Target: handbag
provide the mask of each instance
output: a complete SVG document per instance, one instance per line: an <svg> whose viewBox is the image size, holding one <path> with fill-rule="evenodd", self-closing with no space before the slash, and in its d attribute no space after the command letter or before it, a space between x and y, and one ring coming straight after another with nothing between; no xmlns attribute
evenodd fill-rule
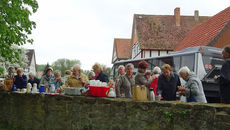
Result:
<svg viewBox="0 0 230 130"><path fill-rule="evenodd" d="M134 86L132 88L132 100L135 101L147 101L148 100L147 97L147 88L146 87Z"/></svg>
<svg viewBox="0 0 230 130"><path fill-rule="evenodd" d="M191 87L190 89L190 95L187 99L187 102L197 102L197 101L194 95L192 95L191 91Z"/></svg>

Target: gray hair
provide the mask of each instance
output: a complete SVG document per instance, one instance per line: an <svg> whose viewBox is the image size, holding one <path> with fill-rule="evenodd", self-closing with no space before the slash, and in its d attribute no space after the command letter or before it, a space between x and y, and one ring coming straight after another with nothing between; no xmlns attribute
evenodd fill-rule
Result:
<svg viewBox="0 0 230 130"><path fill-rule="evenodd" d="M58 70L56 70L54 74L55 76L60 75L61 75L61 72Z"/></svg>
<svg viewBox="0 0 230 130"><path fill-rule="evenodd" d="M80 65L76 64L72 67L72 71L76 70L80 70Z"/></svg>
<svg viewBox="0 0 230 130"><path fill-rule="evenodd" d="M156 74L160 74L161 72L161 71L160 67L156 66L153 68L153 73Z"/></svg>
<svg viewBox="0 0 230 130"><path fill-rule="evenodd" d="M126 70L129 66L133 69L134 69L134 65L131 63L129 63L125 66Z"/></svg>
<svg viewBox="0 0 230 130"><path fill-rule="evenodd" d="M183 74L190 73L190 69L186 66L185 66L181 68L180 69L178 72L179 74Z"/></svg>
<svg viewBox="0 0 230 130"><path fill-rule="evenodd" d="M30 71L29 76L34 76L34 74L35 73L31 72Z"/></svg>
<svg viewBox="0 0 230 130"><path fill-rule="evenodd" d="M229 54L230 54L230 46L228 45L226 46L225 46L223 51Z"/></svg>
<svg viewBox="0 0 230 130"><path fill-rule="evenodd" d="M123 65L119 65L118 69L122 68L125 69L125 66Z"/></svg>
<svg viewBox="0 0 230 130"><path fill-rule="evenodd" d="M94 77L95 75L96 74L92 71L91 71L88 73Z"/></svg>

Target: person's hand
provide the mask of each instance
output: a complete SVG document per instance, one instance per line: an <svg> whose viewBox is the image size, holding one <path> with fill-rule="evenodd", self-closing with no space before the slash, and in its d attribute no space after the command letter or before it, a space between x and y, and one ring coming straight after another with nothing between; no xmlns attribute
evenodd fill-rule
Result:
<svg viewBox="0 0 230 130"><path fill-rule="evenodd" d="M214 82L216 82L218 77L216 74L213 79L214 79Z"/></svg>
<svg viewBox="0 0 230 130"><path fill-rule="evenodd" d="M54 91L57 93L61 93L63 91L59 88Z"/></svg>
<svg viewBox="0 0 230 130"><path fill-rule="evenodd" d="M44 84L45 88L46 87L50 86L48 84Z"/></svg>

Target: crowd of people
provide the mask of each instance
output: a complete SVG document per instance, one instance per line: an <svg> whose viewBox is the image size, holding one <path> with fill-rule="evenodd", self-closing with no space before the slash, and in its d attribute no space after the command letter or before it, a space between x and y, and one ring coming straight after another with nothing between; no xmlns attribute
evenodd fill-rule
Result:
<svg viewBox="0 0 230 130"><path fill-rule="evenodd" d="M118 67L118 71L119 75L117 76L113 86L115 86L116 96L119 97L132 98L132 87L137 86L143 88L147 88L147 97L150 98L151 91L153 91L155 100L159 100L172 101L179 100L179 97L184 96L187 102L207 102L204 92L202 84L200 80L187 66L181 67L177 73L172 71L172 67L168 64L164 64L161 68L157 66L153 68L152 72L148 71L148 63L144 60L139 62L137 67L138 71L134 73L134 65L130 63L126 64L125 66L121 65ZM17 68L9 67L8 73L5 77L6 80L12 80L15 87L19 90L27 87L27 83L29 83L33 86L35 83L38 89L42 85L48 88L54 84L56 92L62 91L67 87L75 87L79 88L88 86L90 80L99 80L108 83L109 79L107 75L102 71L102 66L97 63L92 66L92 71L89 72L87 76L81 72L81 69L79 65L74 65L71 70L66 70L65 76L61 77L61 72L58 70L54 70L50 67L47 68L44 75L42 76L40 80L32 73L29 73L28 77L29 79L27 81L27 76L23 74L23 68ZM221 69L220 75L213 78L220 85L220 90L221 102L230 104L230 46L226 46L223 50L222 55L225 62L224 63ZM186 82L182 87L180 77Z"/></svg>
<svg viewBox="0 0 230 130"><path fill-rule="evenodd" d="M102 67L100 64L96 63L97 64L94 64L92 68L94 70L89 72L88 76L87 76L81 72L81 69L79 65L75 65L70 69L72 70L66 70L65 72L65 76L61 77L61 73L58 69L54 71L52 67L48 67L45 71L44 75L39 79L32 73L28 73L28 79L27 81L27 76L23 73L23 69L21 68L14 69L13 67L9 67L8 72L9 73L5 76L5 80L10 80L14 81L12 86L16 87L17 92L27 88L27 84L30 83L32 87L36 84L38 90L42 84L45 88L50 88L53 84L55 87L56 92L58 92L63 91L65 87L74 87L78 88L85 87L89 85L89 80L99 80L102 82L109 82L109 79L107 75L102 71Z"/></svg>

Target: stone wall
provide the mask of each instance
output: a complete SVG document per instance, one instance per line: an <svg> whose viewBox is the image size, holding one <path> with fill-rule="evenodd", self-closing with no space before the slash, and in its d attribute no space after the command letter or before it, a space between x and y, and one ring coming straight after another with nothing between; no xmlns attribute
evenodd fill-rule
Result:
<svg viewBox="0 0 230 130"><path fill-rule="evenodd" d="M0 93L0 124L3 124L7 126L13 126L18 128L49 129L57 129L61 128L66 129L76 129L81 130L81 129L104 130L123 130L134 129L138 130L161 129L189 130L208 129L206 130L219 129L230 129L230 105L218 104L187 103L175 102L134 102L129 99L125 99L119 98L115 99L107 98L100 98L77 96L56 95L30 94L4 93Z"/></svg>

